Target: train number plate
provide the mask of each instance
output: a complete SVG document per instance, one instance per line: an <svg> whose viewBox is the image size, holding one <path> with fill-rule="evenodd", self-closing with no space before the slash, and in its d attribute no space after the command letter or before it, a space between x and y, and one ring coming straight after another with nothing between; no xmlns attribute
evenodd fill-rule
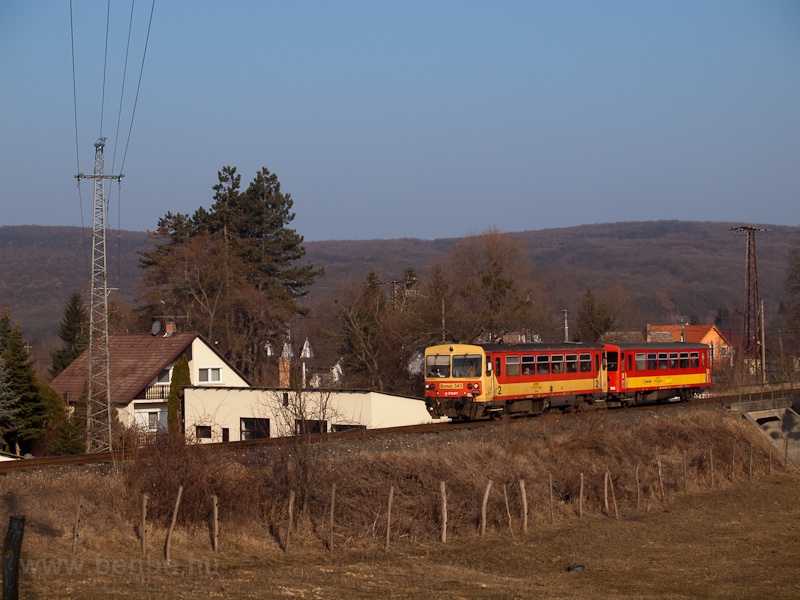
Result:
<svg viewBox="0 0 800 600"><path fill-rule="evenodd" d="M440 389L463 389L463 384L461 383L440 383L439 386Z"/></svg>

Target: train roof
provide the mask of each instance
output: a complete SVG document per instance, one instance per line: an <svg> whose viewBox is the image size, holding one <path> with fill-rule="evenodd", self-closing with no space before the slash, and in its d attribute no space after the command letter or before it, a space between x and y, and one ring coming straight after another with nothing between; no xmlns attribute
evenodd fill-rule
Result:
<svg viewBox="0 0 800 600"><path fill-rule="evenodd" d="M615 346L624 351L639 350L670 350L674 351L687 350L694 350L707 349L710 347L706 344L683 342L641 342L637 343L633 342L625 342L623 343L610 343L606 346Z"/></svg>
<svg viewBox="0 0 800 600"><path fill-rule="evenodd" d="M561 342L563 343L520 343L516 344L504 343L497 343L475 344L488 352L532 352L553 351L574 352L596 350L603 350L606 345L598 343Z"/></svg>

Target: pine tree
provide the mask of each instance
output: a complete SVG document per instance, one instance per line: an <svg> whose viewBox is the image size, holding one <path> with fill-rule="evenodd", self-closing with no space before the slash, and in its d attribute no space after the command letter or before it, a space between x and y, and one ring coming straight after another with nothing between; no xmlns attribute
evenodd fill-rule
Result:
<svg viewBox="0 0 800 600"><path fill-rule="evenodd" d="M65 308L59 331L59 337L65 343L62 348L53 350L51 354L51 363L50 374L55 377L70 365L88 346L88 330L89 322L88 313L79 292L73 292Z"/></svg>
<svg viewBox="0 0 800 600"><path fill-rule="evenodd" d="M173 364L172 374L168 399L168 428L171 439L182 434L182 424L181 405L184 393L184 387L191 385L191 381L188 357L184 354Z"/></svg>
<svg viewBox="0 0 800 600"><path fill-rule="evenodd" d="M23 338L23 334L19 325L15 325L7 335L2 355L5 365L8 382L14 403L13 407L17 412L14 418L13 427L5 436L7 441L11 444L18 444L28 451L33 441L42 434L47 416L47 407L41 397L33 362L29 358Z"/></svg>
<svg viewBox="0 0 800 600"><path fill-rule="evenodd" d="M5 304L0 312L0 351L5 348L6 340L11 330L9 307Z"/></svg>
<svg viewBox="0 0 800 600"><path fill-rule="evenodd" d="M0 438L2 438L3 446L6 446L5 434L14 427L15 417L18 411L15 407L16 402L10 387L4 361L0 355Z"/></svg>

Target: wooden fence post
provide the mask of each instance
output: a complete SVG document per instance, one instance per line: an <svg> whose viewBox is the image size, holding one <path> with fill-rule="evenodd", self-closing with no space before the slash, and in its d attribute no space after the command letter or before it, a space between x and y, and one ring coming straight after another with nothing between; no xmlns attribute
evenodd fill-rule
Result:
<svg viewBox="0 0 800 600"><path fill-rule="evenodd" d="M142 494L142 505L141 526L140 533L142 552L143 557L147 557L147 509L149 497L148 494Z"/></svg>
<svg viewBox="0 0 800 600"><path fill-rule="evenodd" d="M714 469L713 452L713 448L709 449L710 471L710 486L713 490L714 486Z"/></svg>
<svg viewBox="0 0 800 600"><path fill-rule="evenodd" d="M639 469L640 465L637 463L635 470L636 492L637 503L636 505L638 511L640 508L640 500L641 494L640 490Z"/></svg>
<svg viewBox="0 0 800 600"><path fill-rule="evenodd" d="M784 440L784 455L783 472L785 473L787 472L788 460L788 442L789 438L788 434L786 434Z"/></svg>
<svg viewBox="0 0 800 600"><path fill-rule="evenodd" d="M486 486L483 498L481 514L481 521L480 534L481 536L485 535L487 516L487 507L489 495L493 482L489 480Z"/></svg>
<svg viewBox="0 0 800 600"><path fill-rule="evenodd" d="M615 511L615 518L619 520L619 514L618 507L615 495L613 480L607 466L607 477L611 491L612 500Z"/></svg>
<svg viewBox="0 0 800 600"><path fill-rule="evenodd" d="M288 515L287 530L285 542L284 552L288 553L290 546L291 533L293 521L293 515L295 496L295 491L291 490L290 492L288 508Z"/></svg>
<svg viewBox="0 0 800 600"><path fill-rule="evenodd" d="M394 486L390 486L389 496L387 510L387 524L386 528L385 551L389 550L390 541L391 521L391 514L394 492Z"/></svg>
<svg viewBox="0 0 800 600"><path fill-rule="evenodd" d="M504 497L507 516L509 529L512 537L514 537L512 522L512 518L511 516L509 504L506 484L503 484L503 491Z"/></svg>
<svg viewBox="0 0 800 600"><path fill-rule="evenodd" d="M584 474L580 472L580 480L579 503L579 517L582 517L583 513L583 508L584 486Z"/></svg>
<svg viewBox="0 0 800 600"><path fill-rule="evenodd" d="M445 481L440 481L441 507L441 539L442 543L446 543L447 539L447 502L446 485Z"/></svg>
<svg viewBox="0 0 800 600"><path fill-rule="evenodd" d="M732 446L731 466L730 479L732 484L735 483L735 461L736 441L735 437Z"/></svg>
<svg viewBox="0 0 800 600"><path fill-rule="evenodd" d="M659 484L661 501L664 502L665 498L663 482L662 475L662 467L660 459L657 459L658 475Z"/></svg>
<svg viewBox="0 0 800 600"><path fill-rule="evenodd" d="M4 540L2 551L2 596L3 600L18 600L18 588L19 562L24 530L25 516L11 516L9 522L7 533Z"/></svg>
<svg viewBox="0 0 800 600"><path fill-rule="evenodd" d="M608 468L604 473L604 510L607 515L609 514L608 491Z"/></svg>
<svg viewBox="0 0 800 600"><path fill-rule="evenodd" d="M329 523L329 550L332 554L334 546L334 511L336 495L336 483L332 483L331 498L330 508Z"/></svg>
<svg viewBox="0 0 800 600"><path fill-rule="evenodd" d="M82 496L79 496L77 502L76 513L73 530L72 547L72 553L75 554L77 547L77 541L79 536L79 532L80 514L82 506Z"/></svg>
<svg viewBox="0 0 800 600"><path fill-rule="evenodd" d="M212 497L212 535L213 533L212 542L213 552L218 553L219 533L219 520L218 516L219 506L218 495L214 494Z"/></svg>
<svg viewBox="0 0 800 600"><path fill-rule="evenodd" d="M550 521L552 525L554 522L554 502L553 487L552 474L548 472L549 488L549 495L550 517Z"/></svg>
<svg viewBox="0 0 800 600"><path fill-rule="evenodd" d="M172 535L176 522L179 507L183 490L182 484L179 488L174 509L172 516L171 524L168 530L165 545L165 560L168 565L171 559L171 541Z"/></svg>
<svg viewBox="0 0 800 600"><path fill-rule="evenodd" d="M753 459L754 451L753 444L751 441L750 446L750 454L749 463L748 476L748 480L752 480L753 470Z"/></svg>
<svg viewBox="0 0 800 600"><path fill-rule="evenodd" d="M521 501L522 523L523 523L522 527L523 535L526 535L528 531L528 512L527 499L525 485L525 481L520 478L519 482Z"/></svg>
<svg viewBox="0 0 800 600"><path fill-rule="evenodd" d="M687 493L688 489L687 484L687 452L685 448L683 451L683 483L684 493Z"/></svg>

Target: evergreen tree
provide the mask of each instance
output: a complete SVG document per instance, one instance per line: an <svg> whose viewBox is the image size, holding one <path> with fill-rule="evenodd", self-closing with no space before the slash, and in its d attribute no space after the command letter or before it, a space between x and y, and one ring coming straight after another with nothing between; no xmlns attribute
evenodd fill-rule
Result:
<svg viewBox="0 0 800 600"><path fill-rule="evenodd" d="M5 348L6 340L11 330L11 326L9 308L5 304L0 312L0 351Z"/></svg>
<svg viewBox="0 0 800 600"><path fill-rule="evenodd" d="M14 427L15 417L18 411L15 407L15 399L11 391L5 367L5 363L0 355L0 438L2 438L3 446L6 446L5 434Z"/></svg>
<svg viewBox="0 0 800 600"><path fill-rule="evenodd" d="M32 442L42 434L47 416L47 407L41 398L33 363L29 358L23 338L23 334L19 325L15 325L7 335L2 355L5 365L10 390L14 400L14 408L17 412L14 418L13 428L6 434L6 440L11 444L18 444L23 447L25 451L29 451Z"/></svg>
<svg viewBox="0 0 800 600"><path fill-rule="evenodd" d="M578 313L576 337L578 341L585 342L596 342L601 340L603 335L610 331L614 325L614 320L604 302L597 302L593 292L590 287L584 296L581 308Z"/></svg>
<svg viewBox="0 0 800 600"><path fill-rule="evenodd" d="M304 256L303 239L290 225L294 218L292 198L281 191L277 177L263 167L244 193L240 190L241 180L234 167L226 166L218 174L219 183L214 186L214 202L210 209L199 208L192 216L168 213L160 220L153 249L141 253L140 265L147 270L144 280L148 289L144 296L154 314L161 314L161 302L174 314L188 317L187 325L225 348L234 365L255 381L264 383L260 369L265 362L264 347L287 330L292 316L307 312L298 303L314 280L322 272L309 265L295 264Z"/></svg>
<svg viewBox="0 0 800 600"><path fill-rule="evenodd" d="M75 291L71 296L65 308L59 331L59 337L65 343L62 348L53 350L51 354L51 363L50 374L55 377L70 365L88 346L88 335L89 321L88 312L79 293Z"/></svg>
<svg viewBox="0 0 800 600"><path fill-rule="evenodd" d="M184 387L191 385L191 381L188 357L184 353L173 365L168 401L168 428L170 437L180 436L182 433L182 423L181 406L184 393Z"/></svg>

